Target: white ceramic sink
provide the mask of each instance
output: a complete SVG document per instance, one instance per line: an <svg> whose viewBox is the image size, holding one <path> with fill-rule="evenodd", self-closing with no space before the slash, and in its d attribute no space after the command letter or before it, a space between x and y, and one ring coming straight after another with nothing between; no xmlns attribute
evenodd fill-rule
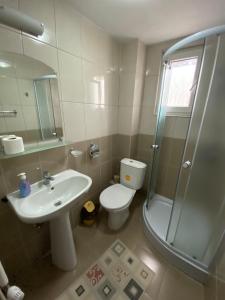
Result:
<svg viewBox="0 0 225 300"><path fill-rule="evenodd" d="M23 222L30 223L39 223L47 221L50 221L51 246L52 258L54 264L60 268L67 271L74 269L77 263L77 259L71 226L69 216L69 208L78 201L78 198L90 189L92 182L91 178L73 170L67 170L55 175L53 180L49 185L44 185L42 181L35 183L31 185L31 191L30 195L24 198L20 198L18 190L6 196L7 197L13 209L17 215Z"/></svg>
<svg viewBox="0 0 225 300"><path fill-rule="evenodd" d="M36 183L31 185L31 194L24 198L20 198L18 190L6 196L7 197L12 207L19 218L23 221L27 223L39 223L43 222L48 221L69 209L76 201L81 195L88 191L92 183L91 178L73 170L66 170L54 176L54 180L48 185L43 185L42 181Z"/></svg>

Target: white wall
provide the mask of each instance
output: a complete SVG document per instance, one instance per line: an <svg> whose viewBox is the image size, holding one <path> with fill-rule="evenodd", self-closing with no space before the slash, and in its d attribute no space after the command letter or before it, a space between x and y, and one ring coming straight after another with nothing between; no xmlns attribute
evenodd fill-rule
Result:
<svg viewBox="0 0 225 300"><path fill-rule="evenodd" d="M141 41L137 40L132 41L127 43L122 46L121 54L120 73L119 103L118 131L119 134L128 135L130 136L138 133L140 117L142 97L143 87L144 81L145 59L145 51L146 47Z"/></svg>
<svg viewBox="0 0 225 300"><path fill-rule="evenodd" d="M45 24L45 31L43 36L37 39L13 29L0 25L0 50L14 52L27 55L43 62L50 66L58 73L61 103L64 126L64 131L67 139L74 142L113 134L117 132L118 95L119 73L119 60L120 46L116 41L101 29L84 17L78 13L68 1L52 0L6 0L0 2L18 9L36 18ZM95 85L99 86L97 95L96 92Z"/></svg>

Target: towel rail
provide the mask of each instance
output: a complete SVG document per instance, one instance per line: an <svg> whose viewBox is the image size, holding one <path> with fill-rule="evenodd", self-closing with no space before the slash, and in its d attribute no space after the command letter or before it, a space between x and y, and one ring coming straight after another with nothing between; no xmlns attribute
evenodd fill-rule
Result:
<svg viewBox="0 0 225 300"><path fill-rule="evenodd" d="M0 117L7 115L12 115L16 116L17 115L17 111L15 110L3 110L1 111L0 109Z"/></svg>

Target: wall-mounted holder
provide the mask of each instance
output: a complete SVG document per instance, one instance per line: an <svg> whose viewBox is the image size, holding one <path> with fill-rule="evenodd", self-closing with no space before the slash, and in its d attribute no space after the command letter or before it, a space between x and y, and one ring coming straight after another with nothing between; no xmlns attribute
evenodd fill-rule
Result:
<svg viewBox="0 0 225 300"><path fill-rule="evenodd" d="M76 150L72 148L70 150L71 157L72 156L75 158L81 157L83 154L83 152L79 150Z"/></svg>
<svg viewBox="0 0 225 300"><path fill-rule="evenodd" d="M89 153L89 154L92 159L96 158L100 156L100 150L98 145L96 144L90 144Z"/></svg>

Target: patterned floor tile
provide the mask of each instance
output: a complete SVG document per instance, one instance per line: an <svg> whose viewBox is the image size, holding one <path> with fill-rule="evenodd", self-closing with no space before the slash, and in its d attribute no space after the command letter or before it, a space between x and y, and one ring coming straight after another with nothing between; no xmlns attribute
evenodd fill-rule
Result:
<svg viewBox="0 0 225 300"><path fill-rule="evenodd" d="M122 288L127 284L131 277L130 274L130 272L126 266L120 261L116 263L112 266L112 267L110 271L110 276L113 280L117 284Z"/></svg>
<svg viewBox="0 0 225 300"><path fill-rule="evenodd" d="M104 277L104 273L101 267L96 263L97 264L95 264L89 269L88 270L86 273L86 277L87 277L92 287L96 286L102 279Z"/></svg>
<svg viewBox="0 0 225 300"><path fill-rule="evenodd" d="M141 263L138 267L136 271L135 272L135 277L137 278L138 282L140 282L143 287L146 288L150 285L151 281L152 280L154 276L154 272L145 265L146 264Z"/></svg>
<svg viewBox="0 0 225 300"><path fill-rule="evenodd" d="M145 292L151 281L155 273L151 270L128 249L120 240L116 240L110 248L91 266L87 270L82 276L63 293L59 299L96 300L137 300L146 299L146 293Z"/></svg>
<svg viewBox="0 0 225 300"><path fill-rule="evenodd" d="M133 279L131 279L127 285L124 290L124 292L128 297L128 299L132 300L136 300L140 299L140 298L144 291L138 283Z"/></svg>
<svg viewBox="0 0 225 300"><path fill-rule="evenodd" d="M130 270L135 271L138 267L140 264L140 260L129 250L127 250L123 257L121 259L124 263Z"/></svg>
<svg viewBox="0 0 225 300"><path fill-rule="evenodd" d="M116 289L113 285L109 280L105 280L99 287L97 291L98 291L98 295L99 295L101 300L113 299L112 298L115 293L116 295Z"/></svg>
<svg viewBox="0 0 225 300"><path fill-rule="evenodd" d="M117 261L117 257L114 256L111 252L112 251L106 251L101 257L99 260L100 264L104 266L103 267L107 269L111 268L113 264Z"/></svg>
<svg viewBox="0 0 225 300"><path fill-rule="evenodd" d="M77 299L81 300L86 299L86 298L90 292L90 289L87 283L83 277L80 277L73 285L72 284L68 290L69 294L74 298Z"/></svg>
<svg viewBox="0 0 225 300"><path fill-rule="evenodd" d="M115 241L111 248L112 251L116 256L121 257L124 252L125 252L126 248L126 247L121 241L117 240L116 243Z"/></svg>

